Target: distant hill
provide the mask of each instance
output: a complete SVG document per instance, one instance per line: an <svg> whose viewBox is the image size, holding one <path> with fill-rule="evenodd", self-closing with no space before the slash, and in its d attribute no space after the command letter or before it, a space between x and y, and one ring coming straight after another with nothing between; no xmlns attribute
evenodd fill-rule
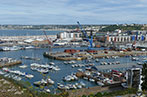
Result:
<svg viewBox="0 0 147 97"><path fill-rule="evenodd" d="M127 30L131 30L129 31L134 30L144 30L143 27L145 26L141 25L110 25L106 26L106 27L101 29L100 32L109 32L107 31L111 32L116 30L117 29L124 30L122 31ZM146 26L146 28L147 28L147 27Z"/></svg>
<svg viewBox="0 0 147 97"><path fill-rule="evenodd" d="M52 29L54 30L58 29L56 30L60 29L58 30L62 29L66 29L64 30L69 29L77 29L78 27L78 25L0 25L0 29L35 29L40 30L38 29L52 30ZM83 28L87 28L87 27L91 28L92 27L96 27L96 28L100 26L98 25L83 25Z"/></svg>

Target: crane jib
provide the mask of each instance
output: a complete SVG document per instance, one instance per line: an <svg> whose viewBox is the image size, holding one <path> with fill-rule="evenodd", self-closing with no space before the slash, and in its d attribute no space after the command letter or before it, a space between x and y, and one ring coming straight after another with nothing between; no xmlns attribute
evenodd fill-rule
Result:
<svg viewBox="0 0 147 97"><path fill-rule="evenodd" d="M90 45L88 48L88 49L92 49L93 47L93 40L92 29L91 31L90 35L91 33L91 38L90 40L86 32L83 28L81 24L80 24L78 20L77 23L83 34L86 39L82 39L88 41L89 41Z"/></svg>

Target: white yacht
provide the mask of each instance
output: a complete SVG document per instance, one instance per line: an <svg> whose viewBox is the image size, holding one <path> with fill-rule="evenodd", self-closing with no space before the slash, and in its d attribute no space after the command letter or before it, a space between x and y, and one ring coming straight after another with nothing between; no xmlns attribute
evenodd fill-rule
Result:
<svg viewBox="0 0 147 97"><path fill-rule="evenodd" d="M5 51L10 51L10 47L2 47L2 50Z"/></svg>

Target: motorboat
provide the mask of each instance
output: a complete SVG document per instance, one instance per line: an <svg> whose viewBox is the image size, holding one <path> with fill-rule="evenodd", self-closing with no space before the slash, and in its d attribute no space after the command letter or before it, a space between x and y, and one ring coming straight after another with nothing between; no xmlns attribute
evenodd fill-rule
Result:
<svg viewBox="0 0 147 97"><path fill-rule="evenodd" d="M100 86L104 86L104 83L103 83L99 81L97 81L97 84Z"/></svg>
<svg viewBox="0 0 147 97"><path fill-rule="evenodd" d="M10 51L10 47L2 47L2 50L5 51Z"/></svg>
<svg viewBox="0 0 147 97"><path fill-rule="evenodd" d="M33 78L35 76L31 74L26 74L25 77L29 78Z"/></svg>
<svg viewBox="0 0 147 97"><path fill-rule="evenodd" d="M47 83L52 84L54 84L54 81L49 78L47 79Z"/></svg>
<svg viewBox="0 0 147 97"><path fill-rule="evenodd" d="M94 82L95 82L95 80L91 78L90 77L89 81Z"/></svg>
<svg viewBox="0 0 147 97"><path fill-rule="evenodd" d="M85 87L87 85L81 81L80 83L82 87Z"/></svg>
<svg viewBox="0 0 147 97"><path fill-rule="evenodd" d="M46 80L43 79L39 82L41 82L41 85L47 85L48 84Z"/></svg>
<svg viewBox="0 0 147 97"><path fill-rule="evenodd" d="M0 71L0 75L4 75L5 73L6 72Z"/></svg>
<svg viewBox="0 0 147 97"><path fill-rule="evenodd" d="M19 68L23 68L23 69L28 67L26 66L28 65L23 65L19 66Z"/></svg>
<svg viewBox="0 0 147 97"><path fill-rule="evenodd" d="M36 47L33 46L29 46L25 47L25 49L32 49Z"/></svg>
<svg viewBox="0 0 147 97"><path fill-rule="evenodd" d="M48 63L51 65L55 65L55 63L53 62Z"/></svg>
<svg viewBox="0 0 147 97"><path fill-rule="evenodd" d="M138 61L139 59L140 58L134 57L132 57L132 61Z"/></svg>
<svg viewBox="0 0 147 97"><path fill-rule="evenodd" d="M88 78L87 77L83 77L83 79L88 80Z"/></svg>
<svg viewBox="0 0 147 97"><path fill-rule="evenodd" d="M31 57L27 56L22 56L21 59L25 59L32 60L38 60L39 62L40 58Z"/></svg>
<svg viewBox="0 0 147 97"><path fill-rule="evenodd" d="M14 51L22 49L21 48L17 46L14 46L9 48L11 52L12 51Z"/></svg>
<svg viewBox="0 0 147 97"><path fill-rule="evenodd" d="M44 89L45 92L50 93L51 92L50 89Z"/></svg>
<svg viewBox="0 0 147 97"><path fill-rule="evenodd" d="M62 70L57 66L54 66L52 69L56 71Z"/></svg>
<svg viewBox="0 0 147 97"><path fill-rule="evenodd" d="M33 83L34 85L39 87L41 85L41 81L37 81Z"/></svg>
<svg viewBox="0 0 147 97"><path fill-rule="evenodd" d="M13 80L20 81L22 78L18 76L15 76L11 78L15 79Z"/></svg>
<svg viewBox="0 0 147 97"><path fill-rule="evenodd" d="M49 70L47 69L37 69L38 72L43 73L45 74L49 72Z"/></svg>
<svg viewBox="0 0 147 97"><path fill-rule="evenodd" d="M69 75L65 77L63 77L63 81L71 81L78 80L78 77L76 75L72 74L70 75Z"/></svg>
<svg viewBox="0 0 147 97"><path fill-rule="evenodd" d="M96 62L100 62L99 61L98 57L97 59L95 59Z"/></svg>

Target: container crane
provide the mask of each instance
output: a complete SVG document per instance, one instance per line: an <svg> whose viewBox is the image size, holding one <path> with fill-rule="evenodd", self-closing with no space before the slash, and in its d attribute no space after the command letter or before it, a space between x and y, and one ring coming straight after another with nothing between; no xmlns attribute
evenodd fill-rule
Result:
<svg viewBox="0 0 147 97"><path fill-rule="evenodd" d="M44 34L46 38L49 45L49 51L51 51L52 50L52 46L53 44L48 37L45 31L43 31Z"/></svg>
<svg viewBox="0 0 147 97"><path fill-rule="evenodd" d="M88 45L88 49L92 49L93 47L93 40L92 29L91 32L91 36L90 34L91 38L91 40L89 37L86 32L83 28L81 24L80 24L78 20L77 23L83 34L86 39L86 41L89 41L90 45L89 47Z"/></svg>

